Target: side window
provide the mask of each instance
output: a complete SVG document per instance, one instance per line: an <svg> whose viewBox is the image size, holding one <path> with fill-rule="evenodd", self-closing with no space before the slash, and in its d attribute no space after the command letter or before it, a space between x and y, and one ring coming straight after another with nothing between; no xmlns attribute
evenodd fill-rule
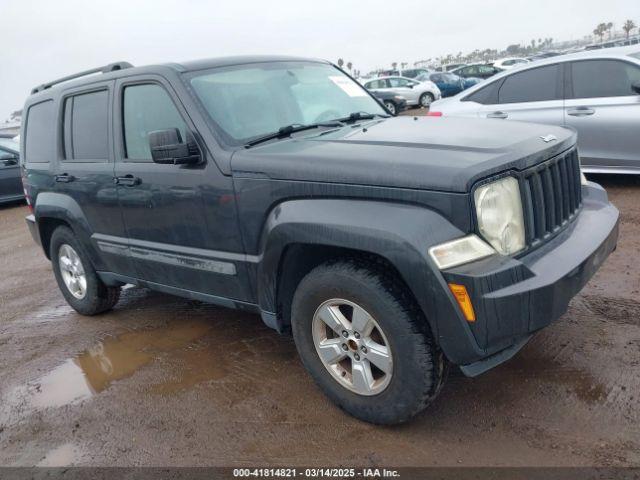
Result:
<svg viewBox="0 0 640 480"><path fill-rule="evenodd" d="M109 160L109 122L108 118L109 106L109 95L107 90L101 90L72 96L65 99L63 132L64 146L64 156L66 160L97 162Z"/></svg>
<svg viewBox="0 0 640 480"><path fill-rule="evenodd" d="M635 95L630 86L635 82L640 81L640 69L636 66L626 62L615 60L589 60L572 62L571 67L573 94L573 98L589 98L622 96Z"/></svg>
<svg viewBox="0 0 640 480"><path fill-rule="evenodd" d="M401 87L405 87L408 85L408 81L404 79L398 78L391 78L387 80L391 87L394 88Z"/></svg>
<svg viewBox="0 0 640 480"><path fill-rule="evenodd" d="M489 75L493 74L497 72L497 70L495 67L486 65L482 65L477 67L480 74L489 74Z"/></svg>
<svg viewBox="0 0 640 480"><path fill-rule="evenodd" d="M156 84L143 84L124 87L123 96L123 120L125 155L127 159L142 161L152 161L148 140L149 132L174 128L178 128L184 142L186 138L186 125L171 98L164 88Z"/></svg>
<svg viewBox="0 0 640 480"><path fill-rule="evenodd" d="M30 106L28 110L26 123L24 162L47 163L54 154L55 150L54 142L56 121L53 102L54 101L50 100Z"/></svg>
<svg viewBox="0 0 640 480"><path fill-rule="evenodd" d="M496 104L498 100L498 88L501 83L500 81L493 81L493 82L463 98L462 101L471 101L476 102L483 105Z"/></svg>
<svg viewBox="0 0 640 480"><path fill-rule="evenodd" d="M498 92L498 104L544 101L560 99L558 84L558 79L559 67L557 64L529 70L506 77Z"/></svg>

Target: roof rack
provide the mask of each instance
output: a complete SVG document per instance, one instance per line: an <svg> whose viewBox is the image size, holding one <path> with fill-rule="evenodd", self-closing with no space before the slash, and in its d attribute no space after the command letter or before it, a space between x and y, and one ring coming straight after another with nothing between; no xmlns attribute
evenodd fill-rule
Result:
<svg viewBox="0 0 640 480"><path fill-rule="evenodd" d="M32 89L30 94L34 94L42 91L60 83L96 73L106 73L134 67L133 65L127 62L116 62L100 67L84 71L42 84Z"/></svg>

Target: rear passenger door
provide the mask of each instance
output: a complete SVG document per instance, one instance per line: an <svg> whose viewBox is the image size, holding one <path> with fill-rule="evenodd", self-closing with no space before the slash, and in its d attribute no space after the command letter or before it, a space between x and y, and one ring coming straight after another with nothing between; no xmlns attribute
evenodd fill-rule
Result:
<svg viewBox="0 0 640 480"><path fill-rule="evenodd" d="M562 97L562 70L558 64L554 64L530 69L509 75L498 81L497 88L497 96L490 100L495 103L483 105L479 111L479 117L515 120L562 126L564 120L563 109L564 103Z"/></svg>
<svg viewBox="0 0 640 480"><path fill-rule="evenodd" d="M133 274L133 266L126 254L126 249L124 245L111 246L104 241L115 238L126 240L126 235L113 178L114 172L111 107L114 81L107 81L65 91L61 99L62 120L61 149L55 169L55 190L59 193L70 196L78 206L84 218L75 219L88 222L88 230L92 232L91 241L105 265L96 265L97 269L125 275ZM70 214L78 212L70 205Z"/></svg>
<svg viewBox="0 0 640 480"><path fill-rule="evenodd" d="M613 59L576 60L567 65L567 90L564 113L565 123L578 131L578 139L582 164L586 166L629 168L640 169L640 96L632 90L631 85L635 82L640 82L640 67L634 63Z"/></svg>

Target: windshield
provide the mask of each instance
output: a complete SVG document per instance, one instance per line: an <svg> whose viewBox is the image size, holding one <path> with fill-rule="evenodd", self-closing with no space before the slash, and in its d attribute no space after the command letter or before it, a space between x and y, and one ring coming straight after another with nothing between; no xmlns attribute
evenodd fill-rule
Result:
<svg viewBox="0 0 640 480"><path fill-rule="evenodd" d="M270 62L215 69L203 74L199 72L190 79L197 96L226 142L232 145L240 145L289 125L308 125L346 117L355 112L386 115L385 111L367 92L364 88L331 65L311 62Z"/></svg>

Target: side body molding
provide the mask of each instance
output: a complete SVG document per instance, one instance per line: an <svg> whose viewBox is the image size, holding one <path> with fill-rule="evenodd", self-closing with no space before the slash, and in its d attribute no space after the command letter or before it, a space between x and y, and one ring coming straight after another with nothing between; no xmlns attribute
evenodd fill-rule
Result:
<svg viewBox="0 0 640 480"><path fill-rule="evenodd" d="M467 342L475 343L471 332L460 313L453 307L455 303L443 278L428 255L428 247L464 234L439 214L426 208L408 204L346 199L301 199L282 202L272 209L265 223L260 245L261 259L257 268L257 299L264 318L271 316L271 324L275 318L277 295L277 281L280 262L287 247L294 244L312 244L353 249L381 256L395 266L406 283L412 291L430 324L432 331L444 350L448 338L455 342L453 336L458 340L461 331L467 332Z"/></svg>

